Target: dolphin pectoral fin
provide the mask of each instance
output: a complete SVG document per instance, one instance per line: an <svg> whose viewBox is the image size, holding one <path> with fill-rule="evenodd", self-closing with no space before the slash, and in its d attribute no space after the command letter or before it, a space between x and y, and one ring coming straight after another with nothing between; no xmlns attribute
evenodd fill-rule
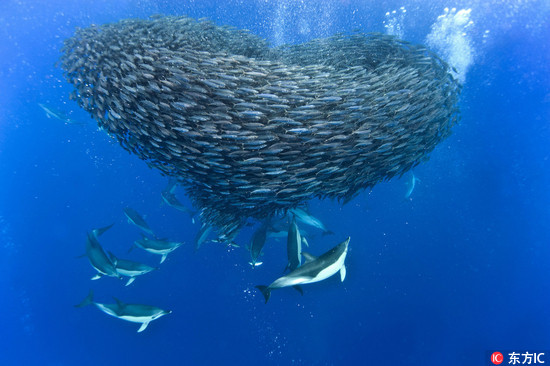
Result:
<svg viewBox="0 0 550 366"><path fill-rule="evenodd" d="M270 293L271 291L268 286L258 285L259 286L254 286L259 290L260 290L263 295L265 299L265 300L266 305L270 297Z"/></svg>
<svg viewBox="0 0 550 366"><path fill-rule="evenodd" d="M304 292L303 294L303 288L302 290L301 286L297 285L293 286L292 287L296 290L303 296Z"/></svg>
<svg viewBox="0 0 550 366"><path fill-rule="evenodd" d="M135 278L136 277L130 277L128 281L125 285L126 286L128 286L134 282Z"/></svg>
<svg viewBox="0 0 550 366"><path fill-rule="evenodd" d="M135 245L136 244L132 244L130 248L128 249L127 253L129 253L134 249Z"/></svg>
<svg viewBox="0 0 550 366"><path fill-rule="evenodd" d="M149 323L150 322L144 322L138 330L137 332L140 333L138 332L143 332L147 327Z"/></svg>
<svg viewBox="0 0 550 366"><path fill-rule="evenodd" d="M343 282L346 276L346 269L345 265L342 265L341 269L340 270L340 274L341 282Z"/></svg>
<svg viewBox="0 0 550 366"><path fill-rule="evenodd" d="M333 234L335 233L330 230L325 230L322 234L322 236L331 235L335 235Z"/></svg>
<svg viewBox="0 0 550 366"><path fill-rule="evenodd" d="M305 259L306 260L305 263L308 263L317 259L317 257L307 252L302 251L301 253L302 255Z"/></svg>
<svg viewBox="0 0 550 366"><path fill-rule="evenodd" d="M101 278L102 278L103 274L99 273L97 274L90 279L93 280L97 280Z"/></svg>
<svg viewBox="0 0 550 366"><path fill-rule="evenodd" d="M89 294L87 296L80 304L74 306L77 307L83 307L88 305L93 304L93 290L90 290Z"/></svg>
<svg viewBox="0 0 550 366"><path fill-rule="evenodd" d="M160 261L161 265L166 259L168 254L163 254L161 259Z"/></svg>
<svg viewBox="0 0 550 366"><path fill-rule="evenodd" d="M74 257L79 259L80 258L82 258L87 257L87 253L84 253L84 254Z"/></svg>

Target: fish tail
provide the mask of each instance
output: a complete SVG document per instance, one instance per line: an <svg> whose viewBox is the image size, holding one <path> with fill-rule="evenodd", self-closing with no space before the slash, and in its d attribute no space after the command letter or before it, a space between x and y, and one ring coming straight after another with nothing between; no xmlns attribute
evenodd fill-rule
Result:
<svg viewBox="0 0 550 366"><path fill-rule="evenodd" d="M77 307L83 307L94 303L93 298L93 290L90 290L89 294L87 296L80 304L74 306Z"/></svg>
<svg viewBox="0 0 550 366"><path fill-rule="evenodd" d="M260 290L263 295L265 299L265 303L267 304L268 300L269 300L271 291L269 287L267 286L261 285L257 285L259 286L254 286L259 290Z"/></svg>

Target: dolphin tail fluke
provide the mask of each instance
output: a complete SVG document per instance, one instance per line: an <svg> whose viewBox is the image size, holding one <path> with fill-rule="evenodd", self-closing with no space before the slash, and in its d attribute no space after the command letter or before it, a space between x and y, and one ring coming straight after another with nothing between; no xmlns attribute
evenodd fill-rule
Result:
<svg viewBox="0 0 550 366"><path fill-rule="evenodd" d="M93 234L97 237L101 236L104 233L111 228L114 224L113 222L113 224L100 228L92 230Z"/></svg>
<svg viewBox="0 0 550 366"><path fill-rule="evenodd" d="M269 287L267 286L259 285L255 287L259 290L260 290L263 295L265 299L265 300L266 305L270 297L270 293L271 291Z"/></svg>
<svg viewBox="0 0 550 366"><path fill-rule="evenodd" d="M93 298L93 290L90 290L89 294L87 296L80 304L74 306L77 307L83 307L94 303Z"/></svg>
<svg viewBox="0 0 550 366"><path fill-rule="evenodd" d="M293 286L292 287L296 290L303 296L304 293L302 288L300 287L302 286L297 285Z"/></svg>

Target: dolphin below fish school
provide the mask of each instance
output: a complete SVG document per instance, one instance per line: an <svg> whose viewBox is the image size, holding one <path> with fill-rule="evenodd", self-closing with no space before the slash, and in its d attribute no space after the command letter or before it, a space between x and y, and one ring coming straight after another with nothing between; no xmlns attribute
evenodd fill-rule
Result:
<svg viewBox="0 0 550 366"><path fill-rule="evenodd" d="M302 252L307 262L290 273L277 279L268 286L260 285L256 286L262 293L267 304L270 297L271 290L286 287L293 287L303 294L302 288L298 285L318 282L330 277L340 271L341 281L344 281L346 274L345 260L348 250L348 246L350 239L349 236L346 240L322 255L318 257Z"/></svg>
<svg viewBox="0 0 550 366"><path fill-rule="evenodd" d="M82 307L93 304L94 305L103 312L114 317L131 322L141 323L141 325L137 332L141 332L145 330L151 321L155 320L163 316L171 313L172 311L163 310L157 307L147 305L135 304L127 304L115 298L116 304L104 304L93 301L93 291L90 291L87 297L79 304L74 307Z"/></svg>

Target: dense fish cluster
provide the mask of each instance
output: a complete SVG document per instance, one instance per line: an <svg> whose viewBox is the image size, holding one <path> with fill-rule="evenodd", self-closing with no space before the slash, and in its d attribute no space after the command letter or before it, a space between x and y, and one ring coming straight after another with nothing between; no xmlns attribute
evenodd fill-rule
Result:
<svg viewBox="0 0 550 366"><path fill-rule="evenodd" d="M61 62L66 78L76 88L71 97L126 149L182 184L198 209L204 227L217 227L230 241L249 216L261 219L293 208L313 197L349 200L360 190L406 172L424 160L439 142L446 138L459 117L457 103L460 86L451 75L445 62L425 48L383 34L363 34L339 35L298 45L269 48L265 41L247 32L184 17L154 17L149 20L135 19L77 30L74 36L65 41Z"/></svg>

